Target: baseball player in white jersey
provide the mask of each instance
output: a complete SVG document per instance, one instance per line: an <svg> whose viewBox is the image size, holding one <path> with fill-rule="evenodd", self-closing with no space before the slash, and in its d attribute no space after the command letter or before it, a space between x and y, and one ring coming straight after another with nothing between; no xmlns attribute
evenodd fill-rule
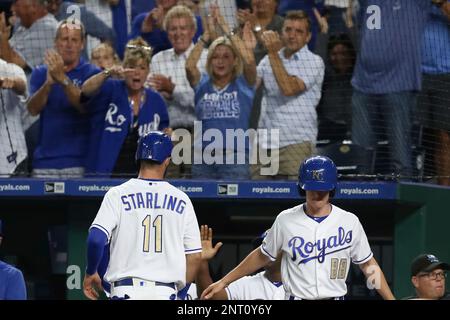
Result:
<svg viewBox="0 0 450 320"><path fill-rule="evenodd" d="M236 280L275 260L278 254L282 253L281 276L286 293L285 299L299 300L342 299L347 292L347 288L345 283L351 262L358 264L365 276L384 299L395 299L388 285L384 275L373 256L363 228L356 216L333 205L329 201L337 185L337 168L331 159L321 156L317 156L306 159L301 166L299 174L299 190L306 195L306 203L284 211L279 214L260 247L251 253L233 270L220 280L207 288L202 294L201 298L209 299Z"/></svg>
<svg viewBox="0 0 450 320"><path fill-rule="evenodd" d="M281 256L280 254L277 260L268 266L262 271L252 276L246 276L230 284L230 285L214 295L213 299L220 300L283 300L285 297L285 292L281 280L280 270ZM199 296L204 288L210 285L212 281L209 271L208 261L212 259L217 253L220 248L223 244L220 242L213 247L212 242L212 229L205 225L201 225L202 252L202 260L196 280ZM257 242L257 247L261 245L262 237L253 242Z"/></svg>
<svg viewBox="0 0 450 320"><path fill-rule="evenodd" d="M162 180L170 160L172 142L168 136L160 132L151 132L140 139L135 157L140 166L139 177L112 188L107 192L89 232L87 253L88 263L83 287L85 295L92 300L98 297L97 289L101 288L100 278L97 272L105 244L110 242L110 260L104 279L111 284L111 299L136 299L143 300L176 299L177 289L183 288L187 282L192 282L197 272L201 257L201 241L197 220L192 203L186 194Z"/></svg>

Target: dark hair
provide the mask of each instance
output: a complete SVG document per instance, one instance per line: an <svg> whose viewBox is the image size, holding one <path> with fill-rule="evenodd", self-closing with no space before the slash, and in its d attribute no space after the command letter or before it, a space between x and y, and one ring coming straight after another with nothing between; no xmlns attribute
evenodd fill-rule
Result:
<svg viewBox="0 0 450 320"><path fill-rule="evenodd" d="M327 55L329 56L331 51L335 46L340 44L344 46L348 49L351 56L351 64L353 67L356 61L356 51L352 41L351 40L349 36L345 33L338 33L340 34L335 34L330 36L329 41L327 47Z"/></svg>
<svg viewBox="0 0 450 320"><path fill-rule="evenodd" d="M305 20L307 23L307 28L308 32L311 32L311 20L307 13L305 11L301 10L291 10L293 11L288 11L284 20L286 21L289 20Z"/></svg>

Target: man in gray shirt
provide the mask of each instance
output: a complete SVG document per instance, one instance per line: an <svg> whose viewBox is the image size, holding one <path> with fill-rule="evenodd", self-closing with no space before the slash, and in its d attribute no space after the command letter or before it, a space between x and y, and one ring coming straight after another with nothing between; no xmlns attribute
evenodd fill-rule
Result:
<svg viewBox="0 0 450 320"><path fill-rule="evenodd" d="M56 34L57 22L53 15L49 14L45 5L46 0L17 0L13 5L13 9L20 20L20 24L16 27L12 36L8 41L11 27L7 27L4 14L3 12L0 17L0 58L10 63L15 63L24 69L25 73L29 76L33 68L43 63L44 56L47 50L53 48L53 40Z"/></svg>

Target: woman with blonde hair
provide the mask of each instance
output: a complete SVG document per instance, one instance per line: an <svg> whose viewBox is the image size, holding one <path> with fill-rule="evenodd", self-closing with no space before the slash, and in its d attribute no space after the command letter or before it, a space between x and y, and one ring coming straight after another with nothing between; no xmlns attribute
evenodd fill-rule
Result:
<svg viewBox="0 0 450 320"><path fill-rule="evenodd" d="M155 130L165 131L169 126L169 119L165 102L160 94L149 88L145 88L144 84L149 72L149 66L152 50L141 37L127 42L123 66L114 66L95 75L86 81L82 87L82 100L88 100L88 109L91 114L91 135L89 152L87 157L86 172L92 174L123 176L135 175L138 169L134 160L138 139L150 131ZM118 79L109 78L113 76Z"/></svg>
<svg viewBox="0 0 450 320"><path fill-rule="evenodd" d="M255 91L256 73L256 68L253 50L256 40L251 33L250 25L248 24L244 27L243 38L245 42L237 35L230 32L227 24L217 8L212 8L212 15L203 35L190 54L186 62L187 76L191 86L195 92L195 105L197 120L202 122L202 136L196 135L194 145L194 163L192 167L193 178L205 178L220 179L224 178L245 179L249 177L249 165L248 161L249 145L249 137L242 134L236 140L233 136L227 140L226 134L228 129L244 132L248 129L252 105ZM196 66L203 49L203 45L209 42L212 22L219 26L226 36L217 38L209 47L206 66L207 73L202 75ZM215 138L213 151L203 140L208 140L211 133L221 134L221 139ZM202 163L198 164L199 155L201 155Z"/></svg>

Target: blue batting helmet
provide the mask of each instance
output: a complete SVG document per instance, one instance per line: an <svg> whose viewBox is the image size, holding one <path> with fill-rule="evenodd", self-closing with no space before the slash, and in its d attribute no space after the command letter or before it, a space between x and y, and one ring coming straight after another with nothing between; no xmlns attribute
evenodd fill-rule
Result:
<svg viewBox="0 0 450 320"><path fill-rule="evenodd" d="M337 169L333 161L329 158L325 156L316 156L305 159L299 170L299 180L298 184L300 188L304 190L319 191L331 191L335 189L337 184Z"/></svg>
<svg viewBox="0 0 450 320"><path fill-rule="evenodd" d="M152 131L147 134L139 139L138 145L135 157L136 161L143 160L151 160L156 162L160 164L164 162L164 160L171 156L172 148L173 147L172 142L169 136L162 132L158 131Z"/></svg>

